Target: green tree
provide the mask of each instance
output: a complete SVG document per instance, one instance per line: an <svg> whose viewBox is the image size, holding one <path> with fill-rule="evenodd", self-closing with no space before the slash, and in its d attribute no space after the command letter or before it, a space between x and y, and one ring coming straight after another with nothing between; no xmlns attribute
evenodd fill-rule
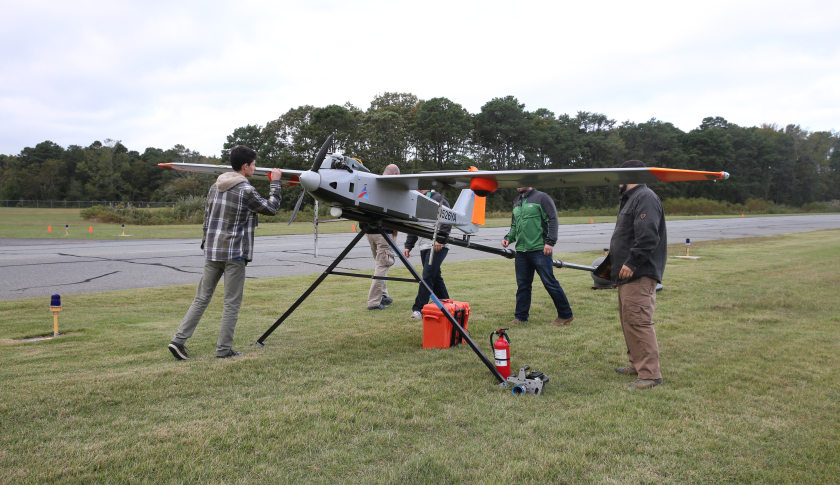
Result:
<svg viewBox="0 0 840 485"><path fill-rule="evenodd" d="M831 176L830 159L835 140L834 134L826 131L810 132L803 130L797 133L798 137L794 145L796 161L795 172L795 185L792 189L794 194L791 198L793 204L797 205L828 200L831 194Z"/></svg>
<svg viewBox="0 0 840 485"><path fill-rule="evenodd" d="M531 142L527 156L529 160L528 167L536 169L558 169L569 168L575 160L580 158L580 150L576 143L578 128L578 124L571 121L567 114L555 118L554 113L544 108L540 108L529 115L532 125Z"/></svg>
<svg viewBox="0 0 840 485"><path fill-rule="evenodd" d="M344 152L354 154L362 159L374 173L380 171L387 165L393 163L405 169L410 158L413 147L410 138L410 122L418 103L417 97L409 93L386 93L375 96L368 110L364 113L351 109L357 128L355 136L350 136Z"/></svg>
<svg viewBox="0 0 840 485"><path fill-rule="evenodd" d="M686 134L671 123L665 122L653 118L647 122L636 124L629 121L624 122L618 129L619 136L622 140L625 149L621 157L628 160L635 159L643 161L647 166L651 166L682 169L687 168L687 157L681 148L681 139Z"/></svg>
<svg viewBox="0 0 840 485"><path fill-rule="evenodd" d="M364 114L358 132L358 138L363 141L362 146L367 147L364 151L357 154L371 171L379 173L389 164L396 164L401 167L405 167L409 147L408 138L408 131L403 117L397 112L393 110L377 110Z"/></svg>
<svg viewBox="0 0 840 485"><path fill-rule="evenodd" d="M720 117L706 117L698 128L689 132L683 137L683 149L688 157L689 164L692 169L717 172L732 170L735 160L733 145L730 133L731 126L726 120ZM705 197L717 200L726 200L722 193L727 190L726 184L698 184L685 184L687 197Z"/></svg>
<svg viewBox="0 0 840 485"><path fill-rule="evenodd" d="M615 121L603 114L586 112L581 111L573 118L569 120L570 128L576 125L577 129L573 137L574 150L579 154L571 163L571 168L605 168L618 167L624 160L625 146L615 127ZM617 199L615 187L605 186L585 187L569 190L566 196L570 206L606 207L614 205Z"/></svg>
<svg viewBox="0 0 840 485"><path fill-rule="evenodd" d="M323 108L317 108L312 113L310 122L306 127L303 137L311 142L307 152L312 153L312 159L331 133L334 137L329 152L342 152L350 145L349 143L356 134L357 124L355 116L347 107L336 105L329 105Z"/></svg>
<svg viewBox="0 0 840 485"><path fill-rule="evenodd" d="M57 160L61 159L64 153L64 149L60 146L48 140L40 143L33 148L27 147L23 149L18 157L25 167L38 170L40 164L48 160Z"/></svg>
<svg viewBox="0 0 840 485"><path fill-rule="evenodd" d="M236 128L232 134L227 136L221 154L221 162L224 164L229 164L230 150L239 145L244 145L258 152L259 153L262 146L261 127L258 125L249 125L242 127Z"/></svg>
<svg viewBox="0 0 840 485"><path fill-rule="evenodd" d="M20 191L15 179L17 174L20 173L20 163L19 158L14 156L0 155L0 199L20 199Z"/></svg>
<svg viewBox="0 0 840 485"><path fill-rule="evenodd" d="M477 142L481 150L480 155L485 168L500 170L525 168L525 153L529 145L532 125L524 108L524 104L520 104L514 96L507 96L503 98L495 98L482 106L481 111L475 118L475 131Z"/></svg>
<svg viewBox="0 0 840 485"><path fill-rule="evenodd" d="M460 168L468 161L469 144L472 128L472 121L470 113L460 105L446 98L439 97L420 103L413 117L410 131L416 145L419 159L432 161L437 170Z"/></svg>
<svg viewBox="0 0 840 485"><path fill-rule="evenodd" d="M269 159L273 161L277 167L301 170L309 167L316 154L313 148L320 142L308 138L311 131L309 127L315 107L311 105L305 105L297 108L293 108L275 120L268 122L263 130L264 137L274 141L270 149ZM310 161L307 165L306 160Z"/></svg>
<svg viewBox="0 0 840 485"><path fill-rule="evenodd" d="M410 124L413 113L417 108L420 103L416 95L409 93L385 92L382 95L375 95L367 112L384 111L391 111L395 112L408 123Z"/></svg>
<svg viewBox="0 0 840 485"><path fill-rule="evenodd" d="M45 195L56 196L61 195L61 187L57 185L62 181L63 163L60 162L65 150L60 146L50 141L44 141L33 147L25 147L18 156L18 165L11 177L13 181L12 186L18 197L25 199L37 199L44 200ZM49 166L49 170L43 171L43 165L49 160L54 161ZM52 175L47 175L50 170L58 172ZM49 181L42 181L46 176Z"/></svg>
<svg viewBox="0 0 840 485"><path fill-rule="evenodd" d="M33 175L38 185L39 193L39 199L44 200L59 200L63 198L63 180L64 164L61 160L53 159L49 159L44 161Z"/></svg>
<svg viewBox="0 0 840 485"><path fill-rule="evenodd" d="M122 172L127 170L130 165L130 159L124 146L117 140L106 139L104 144L97 141L85 150L86 154L85 160L80 163L77 169L88 178L85 188L86 196L93 200L130 200L130 194L133 190L128 182L123 179Z"/></svg>

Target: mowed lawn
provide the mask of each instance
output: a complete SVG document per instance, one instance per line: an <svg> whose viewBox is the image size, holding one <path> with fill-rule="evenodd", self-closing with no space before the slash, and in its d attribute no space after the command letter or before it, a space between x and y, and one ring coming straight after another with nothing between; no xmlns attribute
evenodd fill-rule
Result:
<svg viewBox="0 0 840 485"><path fill-rule="evenodd" d="M468 347L422 349L422 323L408 319L416 284L389 282L395 302L387 311L369 312L365 309L368 280L331 276L260 348L250 346L315 279L314 275L248 281L234 347L246 355L225 361L213 358L221 309L219 292L189 345L192 360L176 361L165 348L194 295L195 285L65 296L58 339L24 343L18 339L52 333L52 315L44 298L0 301L0 380L0 483L521 483L728 483L838 483L840 470L840 230L691 244L695 261L670 258L655 314L665 384L645 392L626 389L627 378L612 371L626 362L614 290L591 290L591 277L579 271L556 271L574 307L575 321L565 328L545 325L555 316L546 292L537 284L530 322L510 329L514 369L527 364L551 377L542 396L515 397L495 384L495 379ZM497 258L444 264L444 275L453 298L472 303L469 332L488 355L490 333L512 319L515 293L513 262ZM685 254L683 245L673 245L672 255ZM394 269L391 276L406 277L407 271Z"/></svg>

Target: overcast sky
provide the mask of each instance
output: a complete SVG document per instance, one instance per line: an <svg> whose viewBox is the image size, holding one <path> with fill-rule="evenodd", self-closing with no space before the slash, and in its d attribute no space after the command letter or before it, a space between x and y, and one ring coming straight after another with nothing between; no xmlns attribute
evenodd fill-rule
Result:
<svg viewBox="0 0 840 485"><path fill-rule="evenodd" d="M513 95L530 111L545 108L557 113L600 112L618 121L645 122L655 117L687 131L697 127L705 116L721 116L741 126L797 124L811 131L840 130L840 4L837 0L763 1L519 1L270 1L4 1L0 5L0 124L0 154L13 154L48 139L61 145L85 145L107 138L120 140L130 149L142 152L146 147L171 148L177 143L207 155L218 155L227 135L244 124L262 125L301 105L352 104L366 110L376 93L410 92L422 99L445 96L475 114L492 98Z"/></svg>

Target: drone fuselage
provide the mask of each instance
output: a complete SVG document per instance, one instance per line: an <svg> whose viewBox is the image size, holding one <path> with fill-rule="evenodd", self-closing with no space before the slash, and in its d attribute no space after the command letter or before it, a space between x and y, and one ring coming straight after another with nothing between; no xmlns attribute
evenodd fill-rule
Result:
<svg viewBox="0 0 840 485"><path fill-rule="evenodd" d="M408 190L398 185L390 184L385 180L388 176L377 175L340 162L339 156L328 157L318 172L307 171L300 175L300 183L315 198L324 204L341 209L344 217L353 219L353 212L412 223L434 223L439 220L441 224L453 225L468 233L474 233L476 228L472 221L472 211L476 195L469 189L464 190L453 208L442 207L435 201L416 190ZM335 169L337 160L340 167Z"/></svg>

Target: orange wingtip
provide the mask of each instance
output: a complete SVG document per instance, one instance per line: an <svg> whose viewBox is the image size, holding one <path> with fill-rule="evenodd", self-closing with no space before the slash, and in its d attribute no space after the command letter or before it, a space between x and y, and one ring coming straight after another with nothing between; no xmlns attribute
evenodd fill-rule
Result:
<svg viewBox="0 0 840 485"><path fill-rule="evenodd" d="M686 170L659 168L649 168L649 171L661 181L663 182L686 181L723 180L729 177L726 172L709 172Z"/></svg>
<svg viewBox="0 0 840 485"><path fill-rule="evenodd" d="M181 171L195 173L199 173L194 170L190 170L181 166L177 166L173 163L159 163L158 166L164 169Z"/></svg>

